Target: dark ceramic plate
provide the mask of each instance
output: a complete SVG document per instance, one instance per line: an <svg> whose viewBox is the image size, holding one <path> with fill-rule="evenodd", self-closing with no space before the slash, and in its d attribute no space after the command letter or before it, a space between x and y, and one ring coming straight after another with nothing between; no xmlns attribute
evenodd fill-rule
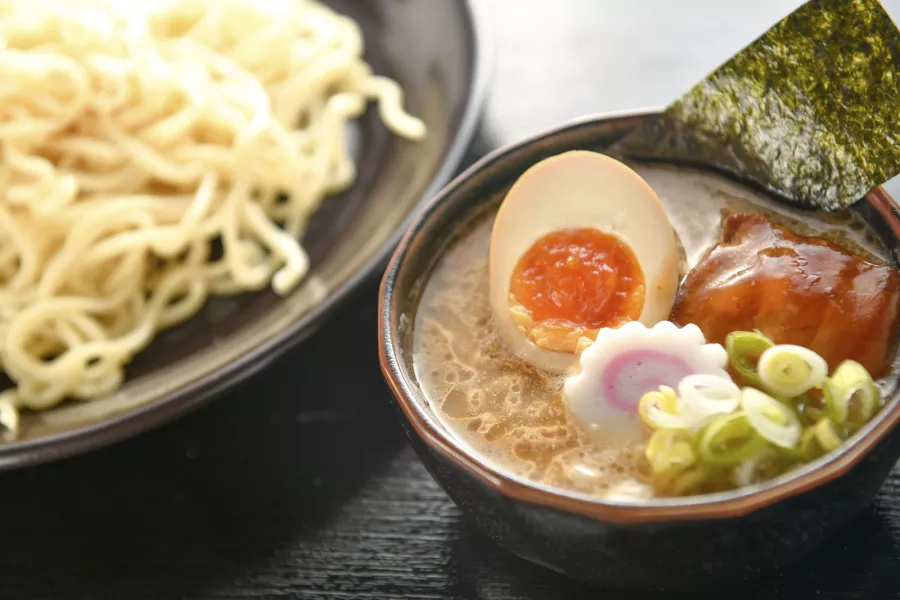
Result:
<svg viewBox="0 0 900 600"><path fill-rule="evenodd" d="M826 540L872 500L900 456L900 390L895 382L885 387L888 402L882 411L838 450L773 480L724 493L633 502L596 498L547 486L507 473L466 444L441 420L422 387L413 364L413 342L417 308L431 270L467 226L494 212L511 184L530 166L551 155L575 149L602 151L656 112L631 112L586 119L536 136L490 154L450 183L419 216L396 251L382 282L380 316L381 364L412 444L437 481L485 533L502 546L527 559L587 581L615 587L673 589L706 585L720 578L754 578L762 570L794 561ZM719 209L700 209L703 202L737 201L732 182L708 174L678 175L676 182L703 176L704 189L663 186L667 171L652 171L657 179L648 178L669 210L678 205L687 212L669 213L690 258L696 260L718 235ZM894 265L900 264L900 208L880 187L854 206L855 219L865 223L859 232ZM822 216L795 212L794 217L811 223ZM736 194L747 194L746 188L737 188Z"/></svg>
<svg viewBox="0 0 900 600"><path fill-rule="evenodd" d="M119 441L179 416L235 383L261 369L286 348L308 337L330 311L368 276L378 273L418 203L434 194L452 176L472 136L486 88L485 33L477 0L335 0L326 2L358 22L364 33L367 59L376 72L395 78L404 89L407 109L424 120L429 130L426 139L414 144L391 135L370 109L350 132L358 167L358 180L350 191L326 201L311 221L304 244L312 260L312 270L302 286L284 299L268 292L212 300L190 321L161 335L129 365L126 384L116 394L88 403L67 403L47 412L24 416L20 440L0 446L0 470L52 460Z"/></svg>

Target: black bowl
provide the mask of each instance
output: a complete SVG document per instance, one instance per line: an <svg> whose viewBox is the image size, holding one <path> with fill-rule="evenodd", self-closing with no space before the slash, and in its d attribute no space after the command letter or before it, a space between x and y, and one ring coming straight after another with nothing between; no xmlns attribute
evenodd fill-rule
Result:
<svg viewBox="0 0 900 600"><path fill-rule="evenodd" d="M616 587L678 589L728 577L747 577L801 557L837 531L872 500L900 456L900 437L895 426L900 418L900 395L894 389L884 411L834 453L774 480L732 492L629 504L595 499L545 487L503 473L465 449L432 413L416 378L412 362L413 327L418 300L431 269L463 223L484 212L527 167L548 156L574 149L602 150L654 113L642 112L586 119L492 153L449 184L419 217L397 249L381 284L380 343L382 369L394 395L410 440L436 480L489 537L516 554L557 571L591 582ZM896 258L900 228L897 205L879 188L854 208Z"/></svg>

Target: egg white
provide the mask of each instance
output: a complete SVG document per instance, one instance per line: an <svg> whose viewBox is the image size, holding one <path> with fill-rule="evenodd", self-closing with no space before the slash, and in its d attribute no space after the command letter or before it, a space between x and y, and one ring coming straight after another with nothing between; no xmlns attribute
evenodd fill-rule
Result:
<svg viewBox="0 0 900 600"><path fill-rule="evenodd" d="M511 351L526 361L551 371L564 372L577 364L578 355L539 348L518 327L509 312L510 279L518 260L537 240L553 231L576 228L592 228L617 237L631 248L644 275L645 299L639 321L649 327L667 318L673 305L678 284L678 254L675 233L661 202L646 182L628 166L608 156L588 151L571 151L541 161L529 168L509 190L498 212L493 227L490 248L490 300L496 323L504 340Z"/></svg>

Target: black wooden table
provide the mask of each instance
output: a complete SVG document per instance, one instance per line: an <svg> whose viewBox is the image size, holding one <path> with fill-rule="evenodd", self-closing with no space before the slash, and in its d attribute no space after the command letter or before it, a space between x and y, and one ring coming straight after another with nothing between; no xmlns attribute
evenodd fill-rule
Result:
<svg viewBox="0 0 900 600"><path fill-rule="evenodd" d="M371 283L311 340L250 382L184 420L131 441L82 457L0 477L0 597L23 599L313 598L334 599L639 599L672 598L748 600L759 598L883 599L900 597L900 469L887 484L873 507L830 545L787 572L699 594L633 594L588 588L506 554L472 528L424 469L406 444L378 367L376 345L376 282ZM583 113L664 104L800 3L796 0L485 0L494 21L496 48L495 80L483 125L470 159L498 145Z"/></svg>

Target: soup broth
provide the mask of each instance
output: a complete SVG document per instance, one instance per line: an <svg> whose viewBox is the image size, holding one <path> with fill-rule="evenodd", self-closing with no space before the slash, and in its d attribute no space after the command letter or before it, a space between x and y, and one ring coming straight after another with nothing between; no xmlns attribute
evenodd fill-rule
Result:
<svg viewBox="0 0 900 600"><path fill-rule="evenodd" d="M614 431L587 428L569 415L562 394L564 376L537 369L509 352L496 332L489 301L488 258L493 216L476 224L442 256L432 273L419 302L414 331L414 361L416 375L434 413L462 444L497 468L544 485L611 499L636 500L652 498L652 489L643 482L647 466L641 452L646 440L637 428ZM870 230L851 211L829 214L798 213L719 176L662 165L634 165L635 170L648 182L664 203L683 249L682 275L702 258L717 239L723 214L734 211L763 213L773 221L802 234L812 234L832 240L870 259L887 262L886 253ZM879 382L884 392L894 387L894 375Z"/></svg>

